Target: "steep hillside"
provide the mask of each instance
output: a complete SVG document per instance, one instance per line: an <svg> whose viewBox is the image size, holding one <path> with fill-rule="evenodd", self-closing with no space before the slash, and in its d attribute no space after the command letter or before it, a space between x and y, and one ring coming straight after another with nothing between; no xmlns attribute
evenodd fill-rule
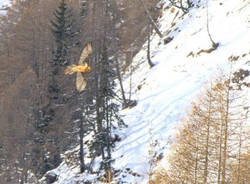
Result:
<svg viewBox="0 0 250 184"><path fill-rule="evenodd" d="M201 91L203 86L210 80L216 77L222 71L227 72L230 68L230 57L238 57L238 61L232 66L234 71L240 68L249 69L250 52L249 48L250 42L249 34L250 32L249 1L242 1L241 3L233 1L209 1L208 6L208 16L210 31L214 40L219 43L219 47L214 51L210 53L205 52L198 54L201 50L206 50L212 47L207 33L206 22L206 5L205 1L201 1L187 14L180 17L181 13L176 9L169 10L165 4L165 14L160 21L162 26L161 29L165 34L166 38L174 38L171 42L165 45L164 41L155 36L152 42L155 46L152 52L153 57L152 60L158 64L150 70L145 62L146 58L146 52L144 49L133 59L140 65L132 79L132 86L135 86L134 91L135 96L133 98L138 100L138 105L134 108L122 112L129 127L123 134L124 140L118 145L118 149L115 153L118 159L116 167L119 168L130 168L132 171L141 175L146 179L149 171L148 167L150 146L151 142L157 141L156 147L158 154L166 149L180 118L183 117L191 103ZM129 176L129 181L141 181L140 177ZM127 79L127 90L129 87L129 79ZM139 65L134 65L135 68Z"/></svg>
<svg viewBox="0 0 250 184"><path fill-rule="evenodd" d="M191 103L202 90L203 86L218 75L222 71L227 72L230 68L230 58L237 56L237 61L232 65L234 71L242 67L249 70L250 50L250 40L249 36L250 30L250 8L249 1L234 2L236 1L208 1L208 16L210 31L213 39L219 43L219 47L214 51L210 53L203 52L198 54L201 50L207 50L212 46L207 33L206 21L207 17L206 1L202 1L193 7L188 14L181 16L181 12L176 9L169 10L167 5L165 5L164 15L160 21L162 26L161 29L165 34L165 41L168 37L173 39L170 43L166 44L156 36L152 41L155 46L152 52L153 57L152 60L158 64L150 70L145 62L146 58L146 51L142 50L134 59L140 65L132 78L132 86L135 86L134 91L135 96L133 98L138 100L138 104L135 108L123 111L125 119L129 126L128 130L124 133L124 140L119 145L116 154L118 159L116 167L124 168L128 168L142 176L146 179L149 172L149 151L151 142L157 141L156 149L159 155L162 149L165 151L180 118L184 116ZM129 181L141 181L141 177L130 176ZM127 79L127 89L129 86L129 79ZM134 65L135 69L138 66Z"/></svg>
<svg viewBox="0 0 250 184"><path fill-rule="evenodd" d="M163 9L163 16L159 21L161 30L164 34L164 39L160 39L154 32L152 39L152 60L156 65L151 70L146 62L146 43L140 52L133 58L133 64L129 70L133 70L132 77L128 71L125 78L125 87L128 96L132 85L132 99L136 99L139 103L135 107L121 111L128 128L121 130L116 130L122 139L117 145L113 153L114 163L114 167L120 171L119 176L114 178L116 182L121 181L125 183L147 183L148 175L150 168L150 156L149 151L154 150L159 158L167 152L168 144L179 122L180 118L184 116L191 103L202 90L204 85L209 81L219 75L222 71L227 73L231 67L234 72L243 67L246 70L250 70L250 2L246 0L237 1L233 0L224 0L208 1L208 10L206 7L206 0L194 1L194 7L190 9L189 13L185 14L179 9L171 7L166 0ZM89 180L98 183L95 176L84 174L78 174L78 165L71 165L64 161L57 169L52 171L58 175L58 179L55 183L66 184ZM210 33L214 41L219 44L218 48L211 50L212 44L208 36L207 23L208 23ZM74 155L77 149L68 153ZM250 97L249 89L247 90L248 97ZM163 165L167 163L160 163Z"/></svg>
<svg viewBox="0 0 250 184"><path fill-rule="evenodd" d="M9 2L9 0L1 0L0 3L0 10L2 10L3 11L8 4Z"/></svg>
<svg viewBox="0 0 250 184"><path fill-rule="evenodd" d="M56 113L48 107L51 103L48 90L51 77L51 64L54 59L53 55L55 48L55 40L51 32L51 20L55 19L54 13L60 0L48 0L38 1L22 0L14 1L0 0L0 103L0 127L1 131L0 136L0 181L11 180L11 182L16 182L20 180L21 172L12 172L14 167L20 167L20 170L25 171L24 167L28 167L39 177L47 171L55 167L60 161L59 154L73 145L77 142L77 134L68 134L70 130L77 127L77 123L72 120L75 116L74 112L79 104L76 98L75 83L75 77L63 75L64 67L61 67L59 80L62 96L58 101ZM145 29L147 22L145 15L145 9L141 6L139 1L119 1L113 0L108 3L112 4L111 10L117 16L113 25L108 27L116 28L116 32L112 38L116 38L117 43L116 52L123 53L120 55L126 55L126 51L132 43L138 46L135 50L134 48L132 55L136 53L144 42L146 33ZM69 57L70 63L74 64L78 61L81 50L86 42L95 41L97 46L102 45L98 39L103 40L102 36L96 38L95 31L100 29L99 34L101 34L104 23L102 14L103 8L102 3L109 1L89 1L88 10L88 16L83 21L80 13L79 0L65 0L73 10L71 15L76 19L74 29L82 29L81 31L84 35L79 36L75 45ZM157 18L158 14L154 8L158 0L145 0L147 8L149 8L153 18ZM30 162L23 164L24 160L24 152L28 152ZM10 3L10 8L5 8L2 12L1 8L5 3ZM127 63L131 63L131 52L126 57ZM56 116L52 122L51 116ZM13 148L13 142L18 146ZM13 176L10 180L9 173ZM95 11L92 17L91 11ZM9 154L10 150L14 154ZM133 29L129 28L133 25ZM48 157L52 158L52 162ZM16 166L17 161L19 166ZM94 8L90 6L97 6ZM92 73L94 76L94 69Z"/></svg>

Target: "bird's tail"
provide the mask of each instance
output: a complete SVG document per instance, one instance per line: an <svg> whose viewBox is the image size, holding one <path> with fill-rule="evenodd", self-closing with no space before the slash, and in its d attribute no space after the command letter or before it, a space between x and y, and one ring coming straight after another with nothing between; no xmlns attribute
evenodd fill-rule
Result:
<svg viewBox="0 0 250 184"><path fill-rule="evenodd" d="M67 67L64 72L66 75L71 75L75 73L76 71L73 69L77 66L73 64L74 65L67 66Z"/></svg>

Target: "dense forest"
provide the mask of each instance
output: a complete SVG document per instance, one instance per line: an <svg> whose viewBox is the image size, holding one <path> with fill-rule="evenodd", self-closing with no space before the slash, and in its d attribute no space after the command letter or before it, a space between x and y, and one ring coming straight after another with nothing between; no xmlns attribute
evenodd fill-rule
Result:
<svg viewBox="0 0 250 184"><path fill-rule="evenodd" d="M138 92L150 86L146 81L148 74L135 86L124 85L124 78L132 78L139 66L132 68L134 56L144 49L143 63L147 64L147 70L151 71L157 68L158 60L150 60L159 51L151 52L152 34L160 40L156 45L168 46L182 30L181 20L185 23L186 18L201 18L201 16L188 13L193 10L206 9L206 25L191 35L195 35L204 30L208 45L197 50L190 50L185 57L190 63L195 58L217 52L223 44L213 31L213 24L209 24L208 0L69 0L11 0L9 5L0 16L0 184L54 183L58 178L57 173L49 172L63 163L77 169L78 173L87 176L95 176L93 180L86 178L79 183L123 183L122 179L127 176L147 178L148 184L181 184L216 183L249 184L250 163L249 90L250 85L249 80L250 72L247 68L233 69L239 60L250 57L249 51L241 55L231 55L226 62L232 68L226 72L222 72L209 81L198 97L189 101L191 105L176 127L174 134L165 145L159 145L158 139L154 140L153 127L143 133L150 135L150 143L146 162L148 166L144 175L128 167L120 168L114 167L115 159L113 155L116 145L124 139L119 133L129 128L119 110L133 109L139 105L137 99L131 98L132 88ZM144 123L150 124L157 115L175 122L174 118L157 109L153 113L154 117L147 117L145 122L138 118L138 127ZM173 99L160 99L162 105L170 104L169 114L173 114L178 105L174 106L174 102L182 99L173 95ZM170 14L168 29L162 30L158 21L163 15L164 10ZM190 67L175 60L174 73L186 73ZM171 84L178 86L185 78L176 79L168 74L166 69L163 81L172 80ZM174 56L182 45L175 44L170 52ZM143 114L150 105L146 104L139 110ZM160 95L164 90L149 95L149 97ZM155 150L157 146L165 150L161 152ZM225 4L216 1L222 8ZM241 0L246 8L247 1ZM196 43L189 43L192 49ZM181 87L177 90L188 90ZM119 157L125 157L123 152ZM162 166L161 162L168 164ZM165 66L171 68L171 64Z"/></svg>
<svg viewBox="0 0 250 184"><path fill-rule="evenodd" d="M8 182L17 182L24 183L27 179L28 173L32 172L38 179L49 170L58 166L61 161L60 154L78 144L83 145L84 137L88 135L93 136L93 140L88 142L90 163L85 163L83 149L80 153L81 172L85 171L94 172L111 171L112 156L111 152L115 142L119 140L119 136L113 134L112 129L120 128L126 126L117 113L119 104L127 104L126 97L123 98L114 91L115 84L114 80L119 77L121 81L121 73L131 61L132 56L139 50L147 33L145 30L148 20L145 16L145 9L140 6L140 2L132 1L99 0L95 1L75 0L14 0L6 13L0 17L0 59L1 63L0 70L1 79L0 84L0 141L1 181ZM64 75L64 71L67 66L78 63L81 52L88 42L92 44L93 54L85 60L91 68L91 72L87 73L85 77L88 84L85 90L80 93L75 89L75 77ZM157 9L153 9L158 1L145 1L146 6L151 7L152 17L157 18ZM95 158L100 156L103 162L97 170L93 170L91 164Z"/></svg>

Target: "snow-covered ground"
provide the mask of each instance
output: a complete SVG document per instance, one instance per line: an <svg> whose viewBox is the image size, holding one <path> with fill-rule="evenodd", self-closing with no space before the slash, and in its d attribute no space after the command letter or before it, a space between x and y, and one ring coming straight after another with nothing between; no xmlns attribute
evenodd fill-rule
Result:
<svg viewBox="0 0 250 184"><path fill-rule="evenodd" d="M0 9L5 6L9 4L9 0L0 0Z"/></svg>
<svg viewBox="0 0 250 184"><path fill-rule="evenodd" d="M8 4L8 0L0 0L0 7L6 4L7 2Z"/></svg>
<svg viewBox="0 0 250 184"><path fill-rule="evenodd" d="M5 12L5 8L9 5L10 1L8 0L0 0L0 14L6 13Z"/></svg>
<svg viewBox="0 0 250 184"><path fill-rule="evenodd" d="M165 3L163 17L159 20L160 28L166 38L173 37L173 40L169 44L164 44L164 39L160 39L155 33L152 37L152 61L158 65L150 69L146 61L146 50L142 49L136 56L133 63L134 72L131 79L128 74L125 80L125 89L129 92L130 81L132 81L132 99L136 99L138 103L135 107L121 111L128 128L118 132L122 139L117 145L113 155L115 162L113 166L118 169L122 169L124 177L122 180L128 183L147 183L147 178L149 157L150 143L156 141L155 151L164 153L178 123L180 118L184 116L190 106L191 103L202 90L204 85L210 80L216 77L221 70L227 72L230 67L229 57L234 56L240 56L233 66L233 70L239 68L250 69L250 0L208 0L208 16L210 32L214 41L219 43L219 47L214 52L197 54L201 50L211 48L211 43L208 36L206 24L207 16L206 1L202 0L198 5L195 1L195 7L191 8L189 13L182 15L181 11L176 9L171 11ZM77 174L78 170L74 169L70 170L64 163L54 171L60 175L57 184L72 184L87 176ZM130 175L131 171L138 174L143 177Z"/></svg>

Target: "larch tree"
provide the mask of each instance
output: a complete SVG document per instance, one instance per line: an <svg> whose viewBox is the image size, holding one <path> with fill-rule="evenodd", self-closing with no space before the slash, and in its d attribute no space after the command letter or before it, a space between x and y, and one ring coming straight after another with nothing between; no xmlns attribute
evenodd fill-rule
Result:
<svg viewBox="0 0 250 184"><path fill-rule="evenodd" d="M242 162L243 155L247 154L249 146L249 142L247 137L249 133L249 128L247 128L247 123L242 123L248 121L247 112L247 95L241 91L231 81L231 74L217 78L199 99L199 101L193 104L191 110L186 119L182 121L184 123L183 127L179 129L179 132L176 136L176 140L172 146L173 154L170 154L169 159L170 165L166 175L169 181L174 181L174 183L215 183L222 184L234 181L241 182L242 180L241 173L244 175L246 167ZM233 164L234 171L231 170Z"/></svg>

